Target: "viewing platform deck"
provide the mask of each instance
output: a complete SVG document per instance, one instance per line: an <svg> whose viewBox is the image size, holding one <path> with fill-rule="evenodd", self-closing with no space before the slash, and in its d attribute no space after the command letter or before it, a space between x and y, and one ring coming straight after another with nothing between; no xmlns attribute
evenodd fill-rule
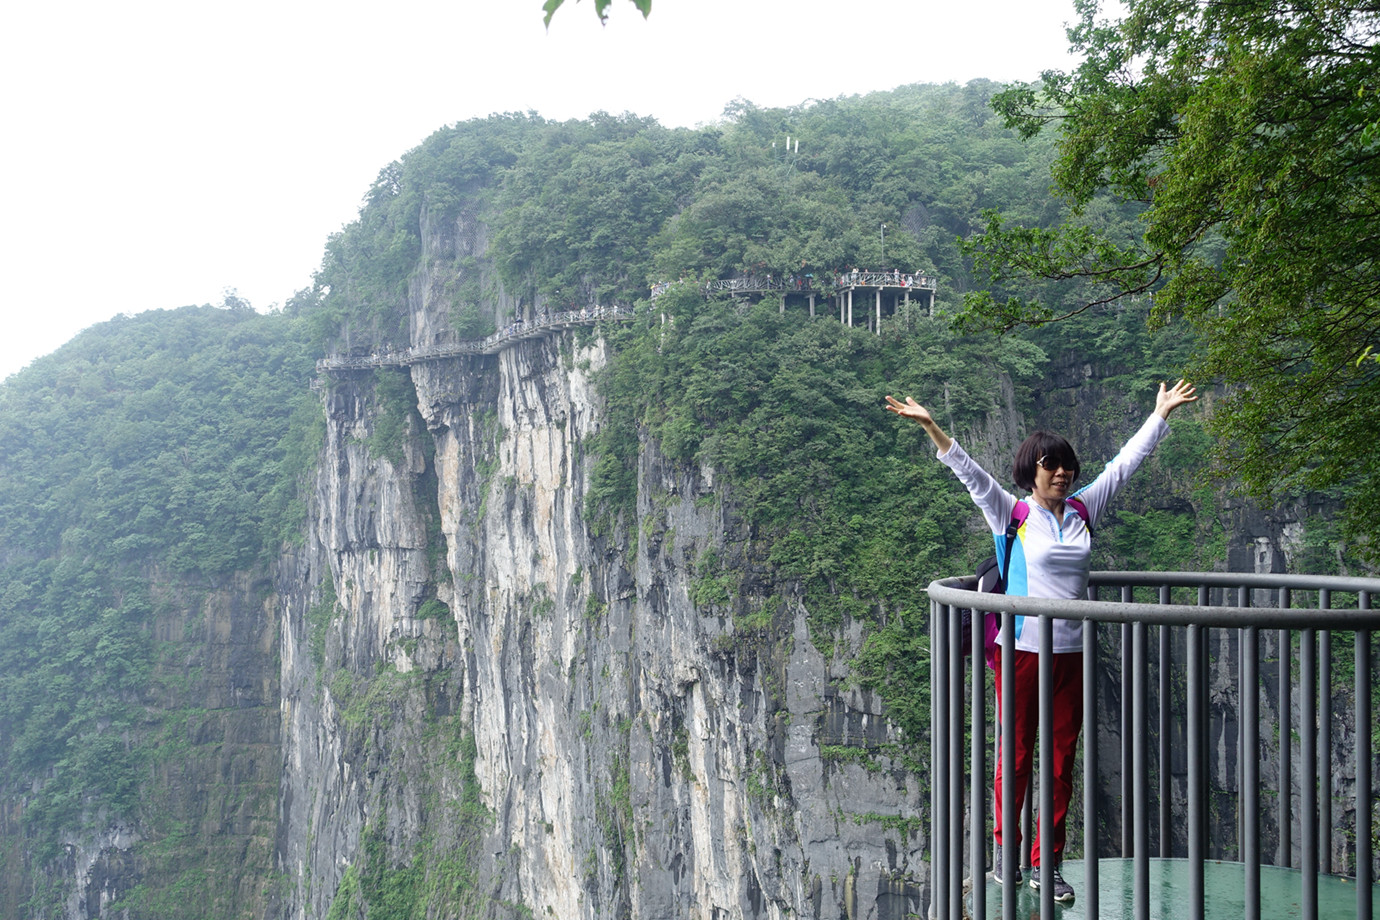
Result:
<svg viewBox="0 0 1380 920"><path fill-rule="evenodd" d="M1083 859L1069 859L1061 865L1063 876L1080 894L1072 903L1056 906L1054 914L1062 920L1081 920L1098 916L1110 918L1132 918L1136 916L1135 860L1103 857L1094 876L1099 889L1097 898L1088 897L1089 872ZM1192 867L1187 859L1150 858L1147 862L1149 916L1154 920L1175 920L1194 916ZM1243 863L1209 859L1204 865L1205 913L1207 917L1238 918L1247 916L1245 894L1247 869ZM1302 893L1303 873L1299 870L1263 865L1259 876L1261 920L1294 920L1305 915ZM1354 878L1321 874L1317 878L1317 914L1318 918L1356 918L1358 891ZM1024 883L1014 891L1017 917L1031 918L1040 916L1040 893ZM986 903L993 907L1002 904L1004 891L988 874L986 881ZM964 899L965 916L976 916L971 892ZM1380 887L1370 886L1372 903L1380 891Z"/></svg>
<svg viewBox="0 0 1380 920"><path fill-rule="evenodd" d="M701 288L706 295L719 293L742 294L790 293L829 295L850 290L879 288L901 291L912 290L933 293L937 288L936 279L922 274L893 271L853 271L844 273L773 275L749 275L707 282ZM654 294L668 286L663 284L654 287Z"/></svg>
<svg viewBox="0 0 1380 920"><path fill-rule="evenodd" d="M815 316L818 302L826 299L831 301L841 323L849 326L862 325L879 333L882 317L896 314L912 302L912 293L933 316L938 281L932 276L896 271L870 271L856 270L841 273L806 273L786 275L748 275L704 283L700 288L705 297L722 294L750 297L778 296L780 313L786 313L790 302L807 305L809 316ZM671 283L658 283L651 288L653 301L670 287ZM871 305L857 300L871 295ZM855 306L859 307L855 322Z"/></svg>
<svg viewBox="0 0 1380 920"><path fill-rule="evenodd" d="M1380 620L1372 605L1380 579L1251 573L1093 572L1087 599L1063 600L978 593L971 576L934 581L928 586L931 608L930 838L931 878L913 900L916 913L954 920L1027 917L1242 918L1373 918L1377 893L1374 720L1375 663L1370 639ZM1027 617L1040 639L1039 720L1047 726L1054 718L1052 623L1059 618L1083 623L1082 688L1081 798L1071 802L1063 875L1076 893L1071 905L1057 905L1050 884L1031 890L1030 853L1004 847L1005 873L1022 866L1026 884L998 885L991 880L993 767L1000 756L1005 780L1012 777L1014 638L1000 644L1004 690L995 726L989 716L994 683L984 661L984 618L979 611L996 612L1006 637L1014 636L1014 616ZM1018 839L1028 843L1037 820L1041 839L1050 839L1053 801L1052 743L1044 732L1025 817L1017 815L1015 789L1003 796L1003 828L1023 827ZM961 650L966 627L972 653ZM1102 705L1121 708L1100 718Z"/></svg>

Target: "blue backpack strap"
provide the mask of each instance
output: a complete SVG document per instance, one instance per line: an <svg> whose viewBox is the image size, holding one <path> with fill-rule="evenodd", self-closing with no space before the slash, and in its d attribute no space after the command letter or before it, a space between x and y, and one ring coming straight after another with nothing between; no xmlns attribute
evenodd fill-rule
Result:
<svg viewBox="0 0 1380 920"><path fill-rule="evenodd" d="M1005 545L1003 562L999 570L999 593L1005 593L1012 553L1018 530L1027 518L1029 513L1029 505L1023 500L1018 500L1012 512L1012 516L1005 532Z"/></svg>

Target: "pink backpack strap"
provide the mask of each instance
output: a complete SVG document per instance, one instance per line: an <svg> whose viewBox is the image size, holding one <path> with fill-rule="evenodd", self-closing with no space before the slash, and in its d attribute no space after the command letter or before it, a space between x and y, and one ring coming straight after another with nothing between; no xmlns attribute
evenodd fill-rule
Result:
<svg viewBox="0 0 1380 920"><path fill-rule="evenodd" d="M1073 508L1076 513L1083 519L1090 533L1092 530L1089 512L1086 506L1082 500L1075 497L1066 498L1066 504Z"/></svg>
<svg viewBox="0 0 1380 920"><path fill-rule="evenodd" d="M1023 500L1018 500L1012 512L1011 519L1018 530L1028 517L1029 513L1029 505Z"/></svg>

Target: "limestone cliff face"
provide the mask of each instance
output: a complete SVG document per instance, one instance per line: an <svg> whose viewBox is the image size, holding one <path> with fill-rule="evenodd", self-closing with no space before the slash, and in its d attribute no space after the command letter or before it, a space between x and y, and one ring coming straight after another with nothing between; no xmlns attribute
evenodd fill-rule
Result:
<svg viewBox="0 0 1380 920"><path fill-rule="evenodd" d="M326 395L331 426L316 497L316 525L308 545L284 567L283 673L284 803L280 852L291 891L285 917L322 917L362 852L360 842L372 821L383 827L395 859L405 862L418 846L461 848L464 834L441 840L433 823L462 783L460 766L426 762L428 724L449 716L448 730L473 739L473 776L488 815L474 864L492 914L520 904L539 916L580 917L899 917L918 909L921 840L875 823L884 815L915 819L926 797L911 774L826 761L822 743L874 746L893 740L876 701L837 688L845 669L817 653L805 632L805 611L794 603L774 640L735 641L731 617L691 603L692 560L708 546L748 560L754 551L734 523L709 471L673 471L646 449L640 471L639 519L596 535L583 516L588 465L582 444L600 422L590 376L604 361L602 347L558 338L518 346L495 357L419 365L412 370L423 427L414 430L395 461L371 456L365 444L371 422L368 383L344 381ZM383 681L420 675L380 711L351 714L362 683ZM448 604L448 616L418 619L429 593ZM339 608L323 614L320 585L334 582ZM428 532L444 539L444 553L428 552Z"/></svg>

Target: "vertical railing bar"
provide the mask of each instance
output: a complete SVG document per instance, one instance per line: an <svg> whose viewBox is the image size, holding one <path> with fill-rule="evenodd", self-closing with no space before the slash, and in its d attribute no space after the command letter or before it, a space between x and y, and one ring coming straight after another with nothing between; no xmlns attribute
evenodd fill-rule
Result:
<svg viewBox="0 0 1380 920"><path fill-rule="evenodd" d="M963 739L965 724L963 713L964 695L961 614L960 608L951 607L949 619L949 722L950 740L949 744L950 772L949 800L950 816L949 866L950 914L953 920L963 920L962 896L964 860L964 750Z"/></svg>
<svg viewBox="0 0 1380 920"><path fill-rule="evenodd" d="M1198 740L1200 756L1206 756L1211 749L1210 744L1211 705L1209 695L1211 684L1210 668L1212 632L1210 627L1203 626L1200 631L1199 684L1202 691L1199 701L1199 735ZM1197 831L1200 836L1199 845L1200 852L1206 858L1212 854L1207 824L1207 813L1204 809L1202 823ZM1208 775L1205 769L1200 772L1199 792L1203 808L1207 807ZM1210 607L1211 591L1206 585L1200 585L1198 589L1198 606ZM1222 843L1218 841L1218 851L1222 850Z"/></svg>
<svg viewBox="0 0 1380 920"><path fill-rule="evenodd" d="M1320 653L1319 668L1319 739L1318 743L1320 788L1319 793L1319 872L1328 874L1332 873L1331 839L1332 835L1332 760L1331 756L1332 736L1332 695L1331 691L1332 657L1331 630L1319 630Z"/></svg>
<svg viewBox="0 0 1380 920"><path fill-rule="evenodd" d="M1053 618L1042 614L1039 618L1039 660L1038 665L1039 695L1039 815L1040 866L1031 870L1039 874L1041 918L1054 918L1054 905L1053 874L1056 864L1052 857L1054 796L1053 761Z"/></svg>
<svg viewBox="0 0 1380 920"><path fill-rule="evenodd" d="M1242 638L1243 682L1241 686L1242 706L1241 720L1245 729L1245 743L1240 758L1243 768L1243 786L1241 792L1243 823L1243 861L1245 868L1244 906L1246 920L1259 920L1261 912L1261 868L1259 802L1260 765L1259 758L1260 713L1259 656L1258 627L1252 625L1244 628Z"/></svg>
<svg viewBox="0 0 1380 920"><path fill-rule="evenodd" d="M1085 893L1086 916L1095 918L1099 916L1099 866L1098 813L1096 792L1098 780L1098 740L1097 735L1098 717L1096 675L1097 645L1097 622L1086 619L1083 624L1083 690L1084 732L1083 763L1084 827Z"/></svg>
<svg viewBox="0 0 1380 920"><path fill-rule="evenodd" d="M1134 830L1134 814L1133 739L1127 727L1133 724L1132 701L1133 697L1131 652L1132 646L1132 628L1130 623L1123 623L1121 629L1121 765L1121 800L1122 858L1131 858L1135 855ZM1121 603L1133 603L1133 590L1131 585L1122 585L1121 590Z"/></svg>
<svg viewBox="0 0 1380 920"><path fill-rule="evenodd" d="M1132 772L1132 738L1125 727L1132 724L1130 674L1132 667L1130 660L1130 623L1122 623L1121 663L1122 667L1122 712L1121 716L1122 738L1122 761L1121 765L1122 785L1122 859L1129 859L1136 855L1136 837L1133 832L1136 819L1132 813L1135 793ZM1123 604L1133 603L1134 598L1131 585L1122 585L1121 600Z"/></svg>
<svg viewBox="0 0 1380 920"><path fill-rule="evenodd" d="M1212 712L1211 689L1212 685L1213 647L1214 637L1212 627L1203 627L1203 657L1201 663L1202 672L1200 679L1205 694L1202 700L1203 711L1200 726L1202 734L1200 741L1200 749L1206 756L1211 750ZM1223 858L1227 852L1226 841L1222 839L1213 839L1206 822L1203 827L1203 851L1208 858ZM1211 776L1210 771L1204 773L1202 792L1206 808L1210 805L1210 786Z"/></svg>
<svg viewBox="0 0 1380 920"><path fill-rule="evenodd" d="M936 834L934 857L936 868L934 916L938 918L950 917L948 862L949 820L947 792L950 779L948 775L949 763L948 749L949 737L948 717L949 709L945 695L948 688L948 665L947 661L949 606L941 605L935 618L931 681L938 689L936 703L933 708L933 716L936 722L933 767L936 774L935 784L936 790L935 818Z"/></svg>
<svg viewBox="0 0 1380 920"><path fill-rule="evenodd" d="M940 605L931 599L930 606L929 641L930 659L930 768L933 775L939 759L939 748L938 713L940 708L939 689L935 676L938 641L938 625ZM938 797L939 783L932 774L930 788L930 854L938 854L940 827ZM939 860L932 857L930 865L930 893L929 916L938 917Z"/></svg>
<svg viewBox="0 0 1380 920"><path fill-rule="evenodd" d="M1371 658L1371 632L1367 630L1355 633L1355 687L1356 845L1357 920L1372 920L1373 910L1373 860L1372 781L1371 759L1372 755ZM1370 592L1360 592L1357 605L1362 611L1371 609Z"/></svg>
<svg viewBox="0 0 1380 920"><path fill-rule="evenodd" d="M972 730L970 776L970 855L973 901L971 913L972 920L986 920L986 885L985 875L987 835L986 798L988 794L986 759L985 664L984 660L985 624L985 613L974 609L971 617L970 700Z"/></svg>
<svg viewBox="0 0 1380 920"><path fill-rule="evenodd" d="M1159 858L1168 858L1172 855L1171 782L1171 763L1170 759L1171 723L1170 694L1172 662L1169 627L1161 625L1158 629L1159 646L1158 663L1158 788ZM1159 602L1162 607L1171 603L1170 585L1160 586Z"/></svg>
<svg viewBox="0 0 1380 920"><path fill-rule="evenodd" d="M1317 715L1316 630L1309 628L1301 631L1300 667L1300 684L1301 702L1299 730L1301 775L1300 834L1301 901L1303 916L1311 919L1317 917L1318 848L1319 830L1318 796ZM1330 591L1320 590L1319 604L1324 609L1330 606Z"/></svg>
<svg viewBox="0 0 1380 920"><path fill-rule="evenodd" d="M1013 721L1014 705L1014 676L1015 662L1014 615L1009 612L1002 612L1001 677L1002 684L1000 717L1001 735L1002 803L1002 821L1004 831L1002 877L1008 880L1015 876L1020 848L1010 847L1010 829L1016 825L1019 817L1014 805L1015 782L1014 777L1014 756L1015 734ZM1017 886L1008 881L1002 885L1002 920L1015 920Z"/></svg>
<svg viewBox="0 0 1380 920"><path fill-rule="evenodd" d="M1187 835L1190 882L1190 920L1204 920L1205 900L1205 858L1204 847L1206 830L1204 716L1206 700L1206 685L1204 679L1204 627L1193 624L1187 627L1186 652L1187 699L1186 704L1188 754L1187 765L1188 830ZM1200 605L1204 605L1205 588L1200 588Z"/></svg>
<svg viewBox="0 0 1380 920"><path fill-rule="evenodd" d="M1149 897L1148 754L1146 736L1148 726L1147 703L1147 628L1145 622L1135 622L1132 631L1132 720L1129 725L1132 738L1134 881L1134 914L1137 920L1149 920Z"/></svg>
<svg viewBox="0 0 1380 920"><path fill-rule="evenodd" d="M1247 728L1244 718L1237 718L1237 748L1236 775L1238 794L1236 805L1237 858L1244 862L1245 836L1244 791L1245 785L1244 756ZM1238 716L1240 715L1240 696L1245 685L1245 656L1242 647L1245 634L1243 628L1236 628L1238 657L1237 662ZM1251 592L1246 586L1242 585L1237 587L1236 604L1240 609L1250 607Z"/></svg>
<svg viewBox="0 0 1380 920"><path fill-rule="evenodd" d="M1279 763L1278 825L1280 841L1276 864L1287 868L1292 866L1292 669L1291 630L1283 629L1278 631ZM1280 608L1289 609L1292 602L1290 588L1280 588Z"/></svg>

